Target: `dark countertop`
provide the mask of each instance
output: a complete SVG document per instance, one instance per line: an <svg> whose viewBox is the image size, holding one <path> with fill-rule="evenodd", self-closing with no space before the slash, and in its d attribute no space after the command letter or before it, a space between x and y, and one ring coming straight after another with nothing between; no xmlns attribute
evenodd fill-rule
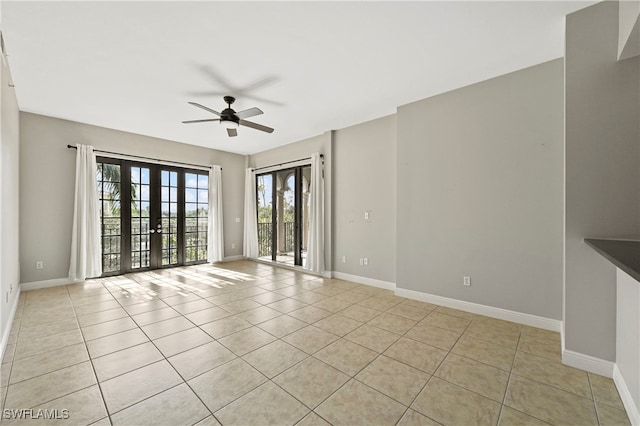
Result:
<svg viewBox="0 0 640 426"><path fill-rule="evenodd" d="M640 282L640 236L628 236L630 237L608 238L585 238L584 241L616 266L638 281Z"/></svg>

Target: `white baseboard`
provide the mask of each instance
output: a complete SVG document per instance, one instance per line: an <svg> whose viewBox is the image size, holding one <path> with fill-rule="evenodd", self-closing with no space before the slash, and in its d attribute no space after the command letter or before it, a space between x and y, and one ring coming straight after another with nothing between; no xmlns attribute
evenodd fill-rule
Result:
<svg viewBox="0 0 640 426"><path fill-rule="evenodd" d="M479 304L425 293L401 288L397 288L394 293L399 296L456 309L477 314L530 326L540 328L557 332L561 331L562 321L533 315Z"/></svg>
<svg viewBox="0 0 640 426"><path fill-rule="evenodd" d="M636 404L620 371L617 365L614 365L613 370L613 379L622 401L630 421L631 425L640 425L640 413L639 408Z"/></svg>
<svg viewBox="0 0 640 426"><path fill-rule="evenodd" d="M0 342L0 363L4 355L13 323L17 309L19 299L21 291L21 286L18 286L17 292L14 297L7 323L5 328L2 332L2 339Z"/></svg>
<svg viewBox="0 0 640 426"><path fill-rule="evenodd" d="M21 283L21 289L24 291L40 289L58 286L65 285L74 283L68 278L57 278L59 279L54 279L25 283Z"/></svg>
<svg viewBox="0 0 640 426"><path fill-rule="evenodd" d="M331 275L335 278L367 285L379 288L390 290L396 290L396 284L391 282L384 281L366 277L354 275L349 274L335 271L333 271Z"/></svg>
<svg viewBox="0 0 640 426"><path fill-rule="evenodd" d="M246 257L242 255L235 255L233 256L228 256L223 258L222 262L226 262L242 260L246 259Z"/></svg>
<svg viewBox="0 0 640 426"><path fill-rule="evenodd" d="M610 378L613 378L615 363L610 361L605 360L584 354L565 349L562 352L562 363L565 365L583 370Z"/></svg>

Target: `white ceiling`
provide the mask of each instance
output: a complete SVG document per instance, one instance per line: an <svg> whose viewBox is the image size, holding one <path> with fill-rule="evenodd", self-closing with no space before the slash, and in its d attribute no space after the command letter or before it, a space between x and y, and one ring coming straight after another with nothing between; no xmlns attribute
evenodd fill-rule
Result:
<svg viewBox="0 0 640 426"><path fill-rule="evenodd" d="M21 110L151 136L243 154L254 153L394 113L397 106L563 56L565 15L596 1L414 2L180 2L50 2L3 1L1 13L3 35ZM219 111L224 108L222 94L236 95L235 111L257 106L265 113L249 120L277 129L271 135L241 126L238 137L230 138L217 123L180 124L182 120L214 118L209 114L186 103L193 100Z"/></svg>

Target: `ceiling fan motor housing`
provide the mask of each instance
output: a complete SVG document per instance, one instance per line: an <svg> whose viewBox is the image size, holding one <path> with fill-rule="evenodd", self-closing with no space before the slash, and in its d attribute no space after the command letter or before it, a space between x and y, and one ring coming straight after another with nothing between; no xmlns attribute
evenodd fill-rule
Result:
<svg viewBox="0 0 640 426"><path fill-rule="evenodd" d="M229 122L230 121L235 123L239 125L240 120L237 116L234 110L230 108L225 108L220 114L221 119L221 123L225 122L225 121Z"/></svg>

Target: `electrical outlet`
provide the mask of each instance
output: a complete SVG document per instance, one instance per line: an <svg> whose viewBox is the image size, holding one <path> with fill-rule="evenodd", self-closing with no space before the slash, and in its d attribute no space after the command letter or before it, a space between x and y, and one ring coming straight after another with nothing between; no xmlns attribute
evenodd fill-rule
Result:
<svg viewBox="0 0 640 426"><path fill-rule="evenodd" d="M365 259L361 258L360 257L359 262L361 266L364 265L364 260Z"/></svg>
<svg viewBox="0 0 640 426"><path fill-rule="evenodd" d="M43 269L43 261L36 261L35 264L35 269L39 270Z"/></svg>
<svg viewBox="0 0 640 426"><path fill-rule="evenodd" d="M465 276L463 282L464 286L471 286L471 278L467 276Z"/></svg>
<svg viewBox="0 0 640 426"><path fill-rule="evenodd" d="M347 260L346 256L342 256L342 263L346 263L347 261Z"/></svg>
<svg viewBox="0 0 640 426"><path fill-rule="evenodd" d="M368 258L364 258L363 261L365 266L368 266Z"/></svg>
<svg viewBox="0 0 640 426"><path fill-rule="evenodd" d="M232 249L235 249L235 243L232 243L231 246Z"/></svg>

